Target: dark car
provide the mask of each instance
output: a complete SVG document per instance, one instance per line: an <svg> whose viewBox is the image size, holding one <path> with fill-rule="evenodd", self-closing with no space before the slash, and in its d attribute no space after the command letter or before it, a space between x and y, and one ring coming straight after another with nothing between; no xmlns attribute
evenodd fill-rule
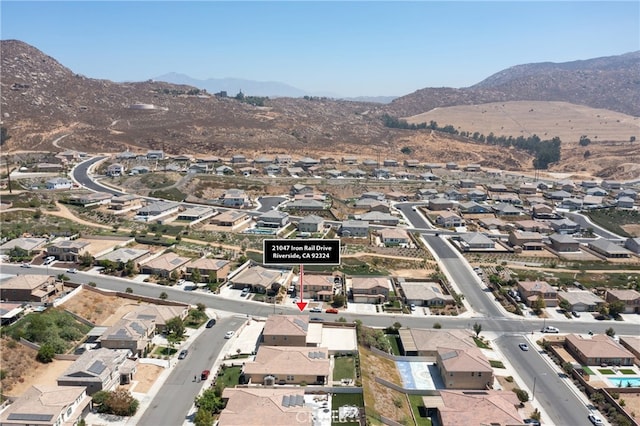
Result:
<svg viewBox="0 0 640 426"><path fill-rule="evenodd" d="M211 328L216 324L216 320L212 318L212 319L209 320L206 324L206 328Z"/></svg>
<svg viewBox="0 0 640 426"><path fill-rule="evenodd" d="M179 353L178 358L180 360L185 359L188 354L188 350L183 350Z"/></svg>

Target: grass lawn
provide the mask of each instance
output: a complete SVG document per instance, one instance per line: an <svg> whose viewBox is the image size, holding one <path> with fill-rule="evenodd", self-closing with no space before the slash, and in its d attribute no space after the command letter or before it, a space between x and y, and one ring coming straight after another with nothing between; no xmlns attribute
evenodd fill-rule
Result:
<svg viewBox="0 0 640 426"><path fill-rule="evenodd" d="M356 406L361 408L364 407L364 399L362 394L342 394L338 393L333 395L332 400L332 410L337 413L340 407L347 405ZM351 422L339 422L336 414L335 420L332 424L340 425L353 426L359 426L359 421Z"/></svg>
<svg viewBox="0 0 640 426"><path fill-rule="evenodd" d="M237 367L229 367L222 370L221 369L222 375L217 378L216 385L218 386L222 386L222 388L230 387L234 387L239 384L239 379L241 372L242 367Z"/></svg>
<svg viewBox="0 0 640 426"><path fill-rule="evenodd" d="M409 395L410 400L412 409L417 422L416 426L431 426L432 424L430 417L421 417L421 411L420 407L422 407L422 412L426 413L426 409L423 403L422 396L418 395Z"/></svg>
<svg viewBox="0 0 640 426"><path fill-rule="evenodd" d="M619 371L623 374L628 375L632 375L636 374L634 370L632 369L619 369Z"/></svg>
<svg viewBox="0 0 640 426"><path fill-rule="evenodd" d="M398 343L399 336L391 334L387 334L386 337L390 344L393 355L401 355L399 347L399 341Z"/></svg>
<svg viewBox="0 0 640 426"><path fill-rule="evenodd" d="M478 348L491 349L491 347L485 343L479 338L475 337L473 337L473 339Z"/></svg>
<svg viewBox="0 0 640 426"><path fill-rule="evenodd" d="M339 381L343 379L355 379L355 364L353 356L343 356L341 357L336 357L335 362L333 374L333 381Z"/></svg>
<svg viewBox="0 0 640 426"><path fill-rule="evenodd" d="M153 350L153 354L160 356L170 356L176 353L178 350L174 348L173 349L168 347L162 346L158 346Z"/></svg>
<svg viewBox="0 0 640 426"><path fill-rule="evenodd" d="M604 375L613 375L616 373L611 369L598 369L599 372Z"/></svg>
<svg viewBox="0 0 640 426"><path fill-rule="evenodd" d="M504 369L505 367L502 361L496 360L491 360L489 361L492 368L502 368Z"/></svg>
<svg viewBox="0 0 640 426"><path fill-rule="evenodd" d="M590 375L594 375L593 369L592 371L589 367L586 366L583 366L582 368L584 372Z"/></svg>

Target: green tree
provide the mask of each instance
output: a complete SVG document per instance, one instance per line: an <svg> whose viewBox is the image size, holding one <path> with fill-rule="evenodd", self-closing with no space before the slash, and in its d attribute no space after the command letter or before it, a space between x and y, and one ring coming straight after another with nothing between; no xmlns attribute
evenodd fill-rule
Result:
<svg viewBox="0 0 640 426"><path fill-rule="evenodd" d="M202 279L202 276L200 271L198 268L194 268L192 271L191 276L191 280L195 283L200 283Z"/></svg>
<svg viewBox="0 0 640 426"><path fill-rule="evenodd" d="M482 330L482 325L476 322L476 323L473 324L473 331L475 332L476 336L476 337L480 337L479 336Z"/></svg>
<svg viewBox="0 0 640 426"><path fill-rule="evenodd" d="M571 309L571 305L569 301L565 299L562 299L559 304L558 306L563 310L566 311L570 311Z"/></svg>
<svg viewBox="0 0 640 426"><path fill-rule="evenodd" d="M204 312L206 309L206 305L200 302L201 303L197 303L196 307L199 312Z"/></svg>
<svg viewBox="0 0 640 426"><path fill-rule="evenodd" d="M433 328L436 329L441 329L442 327L441 323L437 322L433 324Z"/></svg>
<svg viewBox="0 0 640 426"><path fill-rule="evenodd" d="M168 298L168 294L164 291L160 293L159 298L162 300L166 300Z"/></svg>
<svg viewBox="0 0 640 426"><path fill-rule="evenodd" d="M180 273L176 270L173 270L170 274L170 278L173 282L177 282L177 281L180 277Z"/></svg>
<svg viewBox="0 0 640 426"><path fill-rule="evenodd" d="M41 362L44 363L51 363L55 356L55 351L54 347L50 344L48 343L44 343L40 348L37 354L36 359Z"/></svg>
<svg viewBox="0 0 640 426"><path fill-rule="evenodd" d="M345 302L346 302L346 298L344 295L340 294L337 294L339 295L334 296L332 304L332 306L338 308L344 306Z"/></svg>
<svg viewBox="0 0 640 426"><path fill-rule="evenodd" d="M546 303L542 297L543 296L538 296L538 297L533 304L532 309L536 315L540 315L542 312L545 307L546 309Z"/></svg>
<svg viewBox="0 0 640 426"><path fill-rule="evenodd" d="M224 403L220 397L215 393L217 393L215 389L206 389L200 396L195 398L195 404L199 409L201 408L205 410L210 413L216 414L220 412L224 407Z"/></svg>
<svg viewBox="0 0 640 426"><path fill-rule="evenodd" d="M527 402L529 400L529 396L527 391L522 389L514 389L514 391L516 394L520 402L523 403Z"/></svg>
<svg viewBox="0 0 640 426"><path fill-rule="evenodd" d="M184 322L180 317L176 316L176 317L169 319L166 324L165 328L167 335L174 335L181 339L184 336L185 330Z"/></svg>
<svg viewBox="0 0 640 426"><path fill-rule="evenodd" d="M194 422L195 426L213 426L214 422L213 415L208 411L200 406L194 417Z"/></svg>
<svg viewBox="0 0 640 426"><path fill-rule="evenodd" d="M609 305L609 314L614 317L618 317L619 314L623 313L625 309L625 305L624 301L619 300L617 301L611 302Z"/></svg>
<svg viewBox="0 0 640 426"><path fill-rule="evenodd" d="M86 252L80 255L79 255L78 259L80 266L84 267L88 267L92 266L93 262L93 258L90 253Z"/></svg>
<svg viewBox="0 0 640 426"><path fill-rule="evenodd" d="M127 287L125 291L125 292L129 294L133 293L133 289L131 287Z"/></svg>
<svg viewBox="0 0 640 426"><path fill-rule="evenodd" d="M605 330L605 334L610 337L614 337L616 334L615 330L611 327L610 327Z"/></svg>
<svg viewBox="0 0 640 426"><path fill-rule="evenodd" d="M119 388L108 394L105 403L109 408L109 412L115 415L122 416L131 416L136 413L139 403L129 392L127 389Z"/></svg>

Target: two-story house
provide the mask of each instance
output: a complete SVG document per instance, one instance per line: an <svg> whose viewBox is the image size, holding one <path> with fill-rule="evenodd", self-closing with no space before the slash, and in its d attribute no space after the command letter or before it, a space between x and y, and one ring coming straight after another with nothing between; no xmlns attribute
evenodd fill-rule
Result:
<svg viewBox="0 0 640 426"><path fill-rule="evenodd" d="M351 280L351 287L354 303L381 303L386 301L389 295L390 285L388 277L378 276L354 276Z"/></svg>
<svg viewBox="0 0 640 426"><path fill-rule="evenodd" d="M522 298L528 306L533 306L540 297L544 300L546 307L553 307L557 306L557 289L545 281L520 281L518 284L518 289Z"/></svg>

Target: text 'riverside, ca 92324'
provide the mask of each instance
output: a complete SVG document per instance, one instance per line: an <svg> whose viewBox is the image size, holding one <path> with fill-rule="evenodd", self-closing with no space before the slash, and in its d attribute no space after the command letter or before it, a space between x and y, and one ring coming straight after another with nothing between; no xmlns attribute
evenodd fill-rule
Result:
<svg viewBox="0 0 640 426"><path fill-rule="evenodd" d="M266 265L309 264L336 265L340 265L340 240L336 239L311 239L307 240L285 239L265 239L263 247L263 263Z"/></svg>

